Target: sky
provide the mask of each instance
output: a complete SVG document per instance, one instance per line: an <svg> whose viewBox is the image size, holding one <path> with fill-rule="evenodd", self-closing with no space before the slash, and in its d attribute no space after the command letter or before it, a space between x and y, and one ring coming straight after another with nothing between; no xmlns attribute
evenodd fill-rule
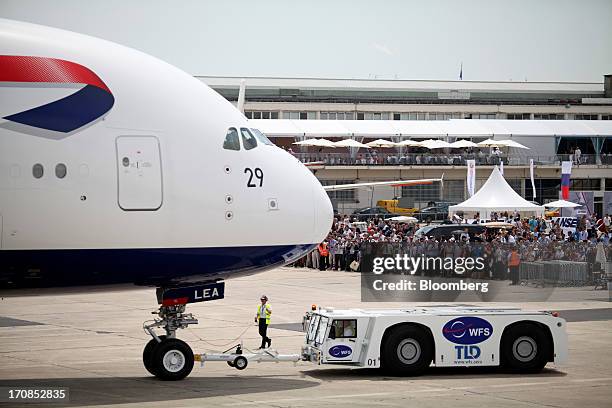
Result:
<svg viewBox="0 0 612 408"><path fill-rule="evenodd" d="M510 1L488 0L369 0L304 0L300 1L284 0L167 1L157 0L0 0L0 17L37 23L70 30L102 38L135 48L160 58L194 75L235 76L407 79L457 80L463 63L463 80L603 82L603 74L612 74L612 0L522 0Z"/></svg>

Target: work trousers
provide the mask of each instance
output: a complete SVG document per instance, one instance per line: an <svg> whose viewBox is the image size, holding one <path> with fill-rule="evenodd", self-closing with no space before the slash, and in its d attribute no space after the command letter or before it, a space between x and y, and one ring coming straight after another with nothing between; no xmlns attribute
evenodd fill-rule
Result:
<svg viewBox="0 0 612 408"><path fill-rule="evenodd" d="M261 347L264 348L266 347L266 343L270 340L267 336L267 331L268 325L265 318L264 319L260 318L259 321L259 333L262 338Z"/></svg>

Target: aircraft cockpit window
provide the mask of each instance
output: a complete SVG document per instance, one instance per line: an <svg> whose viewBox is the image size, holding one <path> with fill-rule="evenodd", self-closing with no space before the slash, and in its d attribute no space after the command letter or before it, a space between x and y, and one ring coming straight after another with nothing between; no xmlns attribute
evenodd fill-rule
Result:
<svg viewBox="0 0 612 408"><path fill-rule="evenodd" d="M240 150L240 143L238 133L236 129L234 128L229 128L226 135L223 145L223 148L227 150L236 150L236 151Z"/></svg>
<svg viewBox="0 0 612 408"><path fill-rule="evenodd" d="M268 137L259 130L254 128L250 130L252 131L252 132L260 143L267 145L273 145L273 144L268 138Z"/></svg>
<svg viewBox="0 0 612 408"><path fill-rule="evenodd" d="M246 150L250 150L256 147L257 147L257 140L253 134L247 129L245 128L241 128L242 142L245 149Z"/></svg>

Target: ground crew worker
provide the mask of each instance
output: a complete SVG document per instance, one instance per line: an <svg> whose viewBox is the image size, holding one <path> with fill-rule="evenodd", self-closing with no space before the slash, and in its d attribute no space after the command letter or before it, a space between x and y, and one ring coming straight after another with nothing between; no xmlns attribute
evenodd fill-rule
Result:
<svg viewBox="0 0 612 408"><path fill-rule="evenodd" d="M512 285L517 285L519 280L520 255L516 249L513 249L509 255L508 264L510 271L510 277Z"/></svg>
<svg viewBox="0 0 612 408"><path fill-rule="evenodd" d="M271 339L267 337L267 329L270 322L270 317L272 312L271 305L267 303L268 299L266 295L262 295L260 301L261 299L261 304L257 308L257 313L255 317L255 323L259 322L259 333L262 338L260 349L266 348L266 342L268 347L272 346L271 345Z"/></svg>
<svg viewBox="0 0 612 408"><path fill-rule="evenodd" d="M328 263L328 256L329 254L328 245L326 241L325 241L318 245L318 250L320 258L319 266L321 271L323 271L327 269Z"/></svg>

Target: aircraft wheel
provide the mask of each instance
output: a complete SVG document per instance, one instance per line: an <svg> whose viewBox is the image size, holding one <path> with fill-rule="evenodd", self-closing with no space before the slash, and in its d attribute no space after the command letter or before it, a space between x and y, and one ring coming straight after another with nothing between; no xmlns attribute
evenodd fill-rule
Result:
<svg viewBox="0 0 612 408"><path fill-rule="evenodd" d="M247 367L248 363L248 360L243 356L237 356L233 362L234 367L239 370L243 370Z"/></svg>
<svg viewBox="0 0 612 408"><path fill-rule="evenodd" d="M397 375L418 375L428 368L433 358L433 341L429 333L419 327L411 326L405 326L396 328L387 336L383 343L381 351L381 366L392 374Z"/></svg>
<svg viewBox="0 0 612 408"><path fill-rule="evenodd" d="M551 345L548 336L540 326L532 323L521 323L510 328L504 332L501 342L501 353L503 365L512 371L523 373L533 373L540 372L546 364L551 351Z"/></svg>
<svg viewBox="0 0 612 408"><path fill-rule="evenodd" d="M143 364L147 371L153 375L156 375L153 370L153 366L151 360L153 353L154 348L159 344L153 337L146 345L143 351ZM157 336L162 340L162 342L166 339L166 335Z"/></svg>
<svg viewBox="0 0 612 408"><path fill-rule="evenodd" d="M189 375L193 368L194 362L194 357L193 352L187 343L178 339L172 338L165 340L154 348L151 360L153 369L156 376L162 380L173 381L182 379Z"/></svg>
<svg viewBox="0 0 612 408"><path fill-rule="evenodd" d="M235 368L234 362L232 361L227 361L227 363L230 367Z"/></svg>

